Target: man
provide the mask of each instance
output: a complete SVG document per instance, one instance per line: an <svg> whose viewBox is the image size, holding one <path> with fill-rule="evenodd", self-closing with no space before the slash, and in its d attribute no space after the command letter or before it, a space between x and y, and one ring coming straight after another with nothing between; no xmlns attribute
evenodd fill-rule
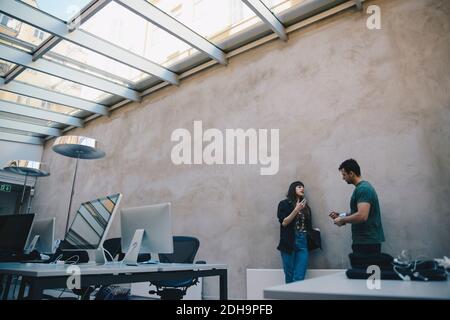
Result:
<svg viewBox="0 0 450 320"><path fill-rule="evenodd" d="M355 187L350 203L351 213L339 213L332 211L330 215L336 225L341 226L351 222L352 225L352 238L353 242L352 247L354 253L368 254L381 252L381 243L385 241L381 218L379 203L376 191L370 183L362 179L359 164L353 159L348 159L343 162L339 168L343 178L348 184L353 184Z"/></svg>

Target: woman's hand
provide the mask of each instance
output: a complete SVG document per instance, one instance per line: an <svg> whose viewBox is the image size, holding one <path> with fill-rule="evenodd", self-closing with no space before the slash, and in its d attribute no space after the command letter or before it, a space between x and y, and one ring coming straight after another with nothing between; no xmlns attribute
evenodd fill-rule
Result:
<svg viewBox="0 0 450 320"><path fill-rule="evenodd" d="M304 199L301 201L298 200L294 210L298 213L300 213L300 211L306 207L306 199Z"/></svg>

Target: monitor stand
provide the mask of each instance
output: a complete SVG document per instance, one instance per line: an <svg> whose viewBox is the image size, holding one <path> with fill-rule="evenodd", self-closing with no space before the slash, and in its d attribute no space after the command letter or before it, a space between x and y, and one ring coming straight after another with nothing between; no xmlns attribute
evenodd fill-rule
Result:
<svg viewBox="0 0 450 320"><path fill-rule="evenodd" d="M144 234L145 230L143 229L137 229L135 232L131 242L128 250L124 258L123 262L127 265L137 266L138 264L138 257L141 247L142 241Z"/></svg>
<svg viewBox="0 0 450 320"><path fill-rule="evenodd" d="M103 250L103 246L100 246L99 248L95 250L95 264L99 265L103 265L107 263L108 261L106 258L104 248Z"/></svg>
<svg viewBox="0 0 450 320"><path fill-rule="evenodd" d="M25 255L26 254L29 254L34 250L37 243L39 239L39 235L35 235L33 239L27 249L24 250Z"/></svg>

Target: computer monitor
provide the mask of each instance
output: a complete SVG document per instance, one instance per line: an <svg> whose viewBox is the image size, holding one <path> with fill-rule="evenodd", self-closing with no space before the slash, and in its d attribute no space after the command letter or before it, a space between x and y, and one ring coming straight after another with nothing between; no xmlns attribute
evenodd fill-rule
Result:
<svg viewBox="0 0 450 320"><path fill-rule="evenodd" d="M0 251L5 252L9 252L22 253L24 249L30 230L32 224L35 216L34 214L14 214L12 215L0 215Z"/></svg>
<svg viewBox="0 0 450 320"><path fill-rule="evenodd" d="M26 249L27 253L36 250L41 253L54 253L55 224L55 218L42 219L34 221L32 225L27 244Z"/></svg>
<svg viewBox="0 0 450 320"><path fill-rule="evenodd" d="M171 220L171 207L170 203L163 203L161 204L151 205L139 207L123 209L121 211L121 217L122 249L126 254L123 262L129 265L137 265L138 253L173 253L173 240Z"/></svg>
<svg viewBox="0 0 450 320"><path fill-rule="evenodd" d="M102 248L103 244L122 198L122 194L118 193L82 203L79 208L74 218L70 227L65 236L65 238L60 247L63 250L81 250Z"/></svg>

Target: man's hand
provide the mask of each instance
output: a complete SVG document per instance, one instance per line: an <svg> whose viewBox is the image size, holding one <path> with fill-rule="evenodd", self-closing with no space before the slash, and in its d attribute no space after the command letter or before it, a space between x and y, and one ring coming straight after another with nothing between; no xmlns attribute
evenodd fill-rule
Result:
<svg viewBox="0 0 450 320"><path fill-rule="evenodd" d="M344 223L343 218L338 216L338 217L333 220L335 225L340 226L341 226L345 225L345 221Z"/></svg>
<svg viewBox="0 0 450 320"><path fill-rule="evenodd" d="M338 213L334 211L332 211L329 215L333 220L337 218L338 216L339 218L339 213Z"/></svg>

